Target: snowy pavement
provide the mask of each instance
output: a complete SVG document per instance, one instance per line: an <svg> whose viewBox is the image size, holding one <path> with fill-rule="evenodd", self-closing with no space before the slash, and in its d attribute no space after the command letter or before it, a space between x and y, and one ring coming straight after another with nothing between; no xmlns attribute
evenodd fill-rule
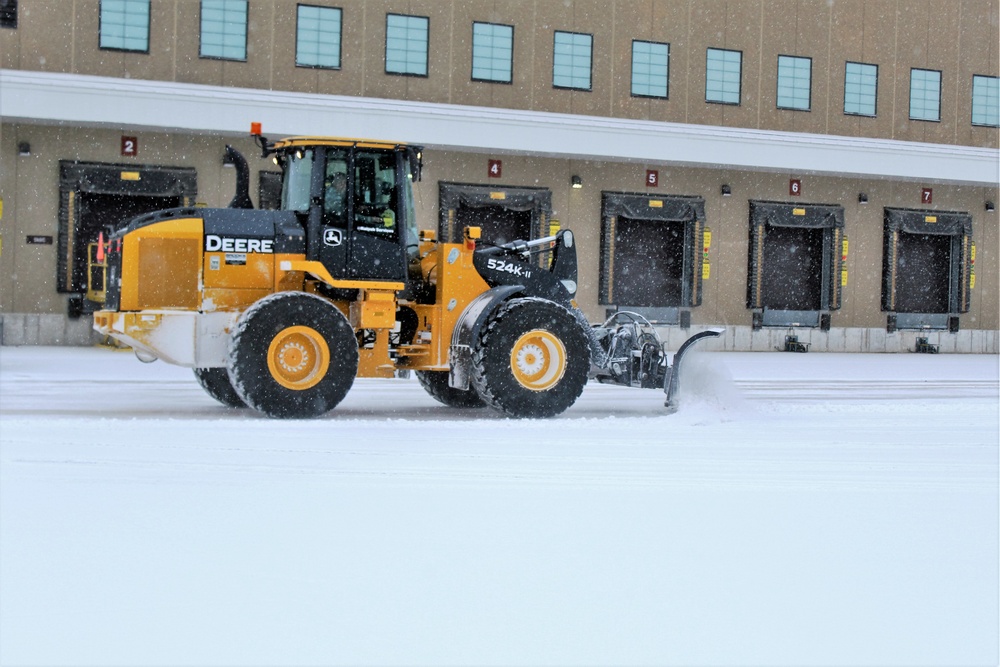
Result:
<svg viewBox="0 0 1000 667"><path fill-rule="evenodd" d="M320 420L276 421L221 407L201 391L189 369L137 362L130 353L101 348L1 347L0 352L0 665L770 664L997 664L1000 659L1000 396L998 357L985 355L702 353L689 358L680 413L663 415L663 393L591 384L567 413L550 420L507 420L483 410L461 411L438 405L412 380L359 380L341 406Z"/></svg>

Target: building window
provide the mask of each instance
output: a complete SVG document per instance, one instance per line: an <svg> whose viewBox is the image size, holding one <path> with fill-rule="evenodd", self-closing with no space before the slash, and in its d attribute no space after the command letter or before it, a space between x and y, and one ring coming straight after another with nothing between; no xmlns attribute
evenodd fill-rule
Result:
<svg viewBox="0 0 1000 667"><path fill-rule="evenodd" d="M0 0L0 27L15 29L17 28L17 0Z"/></svg>
<svg viewBox="0 0 1000 667"><path fill-rule="evenodd" d="M386 73L416 76L428 76L429 18L425 17L387 14L386 35L385 68Z"/></svg>
<svg viewBox="0 0 1000 667"><path fill-rule="evenodd" d="M909 118L914 120L935 121L940 121L941 91L941 72L932 70L911 69Z"/></svg>
<svg viewBox="0 0 1000 667"><path fill-rule="evenodd" d="M875 117L876 113L878 65L851 62L847 62L845 70L844 114Z"/></svg>
<svg viewBox="0 0 1000 667"><path fill-rule="evenodd" d="M100 48L126 51L149 52L150 15L150 0L100 0Z"/></svg>
<svg viewBox="0 0 1000 667"><path fill-rule="evenodd" d="M296 65L304 67L329 68L336 69L340 68L341 26L342 10L338 8L320 7L308 5L298 5L296 41Z"/></svg>
<svg viewBox="0 0 1000 667"><path fill-rule="evenodd" d="M709 48L707 52L706 65L706 102L740 105L741 89L741 70L742 52L738 51Z"/></svg>
<svg viewBox="0 0 1000 667"><path fill-rule="evenodd" d="M778 60L777 89L777 107L781 109L787 109L809 111L811 102L810 96L811 90L811 58L779 55Z"/></svg>
<svg viewBox="0 0 1000 667"><path fill-rule="evenodd" d="M978 125L996 127L1000 124L1000 78L990 76L974 75L973 79L972 100L972 125Z"/></svg>
<svg viewBox="0 0 1000 667"><path fill-rule="evenodd" d="M472 46L472 79L478 81L512 83L513 33L513 26L474 22L473 27Z"/></svg>
<svg viewBox="0 0 1000 667"><path fill-rule="evenodd" d="M554 36L553 63L553 86L557 88L563 88L585 90L591 90L591 70L593 37L589 34L574 33L555 31Z"/></svg>
<svg viewBox="0 0 1000 667"><path fill-rule="evenodd" d="M635 40L632 44L632 73L631 92L632 96L663 98L668 98L669 62L669 44L640 41Z"/></svg>
<svg viewBox="0 0 1000 667"><path fill-rule="evenodd" d="M248 5L247 0L201 0L201 38L200 53L201 57L246 61Z"/></svg>

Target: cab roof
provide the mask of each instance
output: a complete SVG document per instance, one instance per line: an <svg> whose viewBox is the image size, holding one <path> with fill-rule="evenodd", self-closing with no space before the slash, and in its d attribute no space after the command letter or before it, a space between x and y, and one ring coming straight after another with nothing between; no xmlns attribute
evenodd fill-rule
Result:
<svg viewBox="0 0 1000 667"><path fill-rule="evenodd" d="M278 150L297 147L318 146L353 147L371 149L393 150L410 147L419 150L419 147L399 142L384 141L365 139L330 137L296 136L282 139L274 142L273 149Z"/></svg>

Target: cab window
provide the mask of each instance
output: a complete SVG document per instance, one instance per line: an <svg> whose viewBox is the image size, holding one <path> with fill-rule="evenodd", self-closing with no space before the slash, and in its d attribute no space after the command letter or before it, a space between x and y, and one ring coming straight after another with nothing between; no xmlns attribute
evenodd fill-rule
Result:
<svg viewBox="0 0 1000 667"><path fill-rule="evenodd" d="M310 149L297 151L288 155L284 161L285 176L282 190L281 205L282 210L289 210L299 212L308 212L310 200L310 189L313 161L313 151Z"/></svg>
<svg viewBox="0 0 1000 667"><path fill-rule="evenodd" d="M358 151L355 156L354 165L354 209L355 225L359 230L386 236L395 236L396 228L396 154L392 152L380 152Z"/></svg>
<svg viewBox="0 0 1000 667"><path fill-rule="evenodd" d="M341 227L346 227L348 203L348 164L346 151L329 150L327 156L324 179L324 223L330 225Z"/></svg>

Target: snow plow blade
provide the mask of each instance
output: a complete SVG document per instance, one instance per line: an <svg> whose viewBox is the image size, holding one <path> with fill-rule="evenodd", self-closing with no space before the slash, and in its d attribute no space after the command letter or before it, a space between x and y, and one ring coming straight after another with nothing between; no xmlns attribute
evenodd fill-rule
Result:
<svg viewBox="0 0 1000 667"><path fill-rule="evenodd" d="M711 329L700 332L690 337L682 344L673 357L673 363L667 370L667 376L664 383L664 388L666 396L665 404L668 414L672 414L678 410L679 404L679 380L682 361L685 353L694 345L700 341L709 338L715 338L721 336L725 329Z"/></svg>

